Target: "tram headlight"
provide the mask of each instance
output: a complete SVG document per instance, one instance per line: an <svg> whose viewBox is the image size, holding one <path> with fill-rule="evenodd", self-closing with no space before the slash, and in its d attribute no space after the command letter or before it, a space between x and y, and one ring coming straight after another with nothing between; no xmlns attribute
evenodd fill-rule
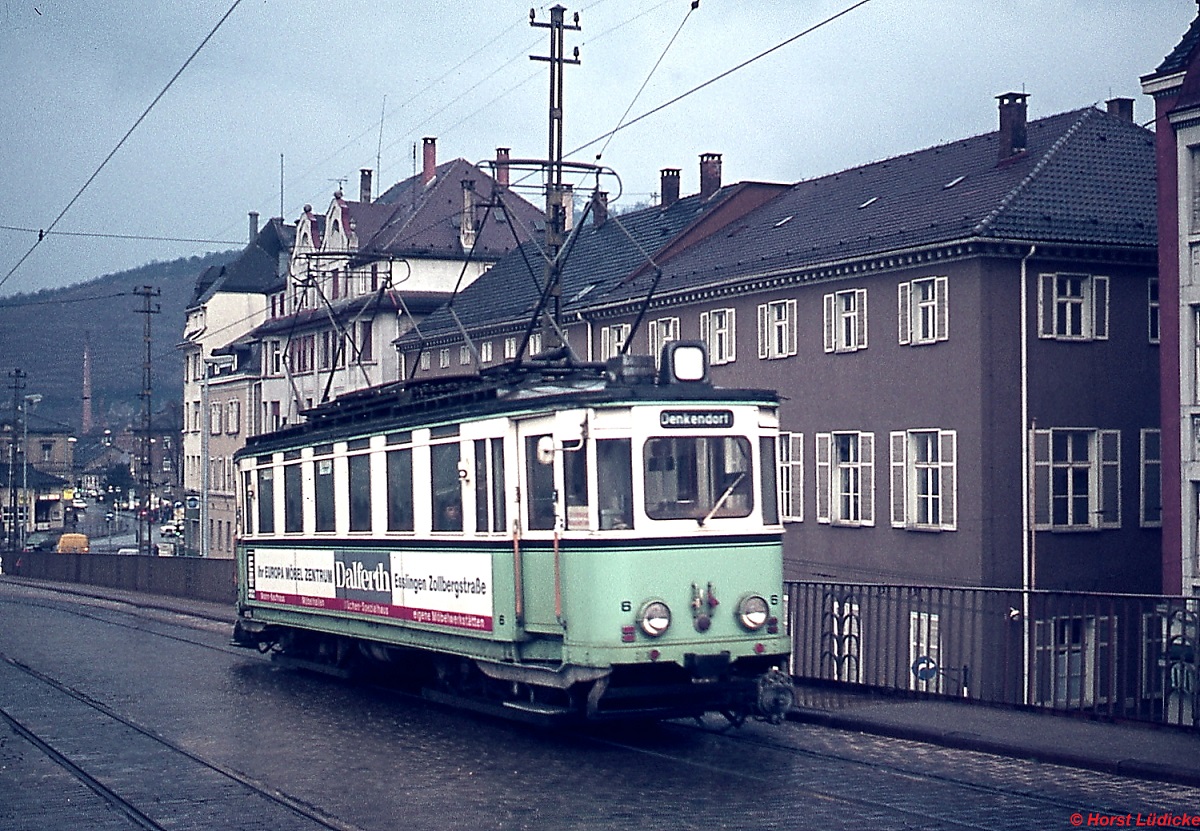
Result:
<svg viewBox="0 0 1200 831"><path fill-rule="evenodd" d="M769 607L765 599L756 595L750 595L741 599L737 604L736 612L739 623L747 630L754 631L762 628L769 618Z"/></svg>
<svg viewBox="0 0 1200 831"><path fill-rule="evenodd" d="M654 600L644 604L638 614L637 620L640 627L644 633L651 637L659 637L669 628L671 620L671 613L669 607L661 601Z"/></svg>

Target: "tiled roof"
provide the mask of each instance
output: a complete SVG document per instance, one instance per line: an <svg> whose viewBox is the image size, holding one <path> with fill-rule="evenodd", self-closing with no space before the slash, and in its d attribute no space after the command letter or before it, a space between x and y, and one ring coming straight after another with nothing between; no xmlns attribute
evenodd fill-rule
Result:
<svg viewBox="0 0 1200 831"><path fill-rule="evenodd" d="M463 210L463 180L473 181L477 204L481 205L492 198L494 188L499 187L493 178L477 166L459 158L437 166L434 177L428 185L423 184L423 175L418 174L392 186L369 205L355 204L354 215L361 251L414 256L461 257L464 253L459 234ZM483 207L476 208L477 217L481 224L474 253L482 259L495 259L514 249L542 219L542 211L512 191L507 191L504 201L509 215L502 220L496 208L487 213Z"/></svg>
<svg viewBox="0 0 1200 831"><path fill-rule="evenodd" d="M663 272L657 294L746 280L767 273L807 268L895 251L974 238L1147 247L1156 245L1154 133L1091 106L1028 123L1026 151L999 163L999 132L981 135L783 187L778 195L720 225L719 229L658 263ZM745 184L723 188L712 201L688 196L667 209L649 208L612 218L600 228L584 227L563 271L563 310L634 301L645 296L655 276L644 255L662 250ZM543 264L535 245L530 244L504 258L453 301L456 314L467 328L526 321L536 302ZM450 315L441 309L421 324L422 334L429 339L458 331ZM399 341L406 347L415 343L412 333Z"/></svg>
<svg viewBox="0 0 1200 831"><path fill-rule="evenodd" d="M785 269L807 268L846 259L977 237L1035 242L1067 242L1150 247L1156 245L1154 133L1092 107L1040 119L1027 124L1028 151L998 164L998 133L990 133L795 184L786 193L671 262L659 286L659 292L709 285ZM644 278L596 300L615 301L643 295L648 281Z"/></svg>
<svg viewBox="0 0 1200 831"><path fill-rule="evenodd" d="M280 253L291 252L295 238L295 227L287 225L280 218L271 218L258 233L255 238L232 262L225 266L206 268L198 277L189 308L204 304L217 292L259 294L280 290L284 287L287 276L280 274Z"/></svg>
<svg viewBox="0 0 1200 831"><path fill-rule="evenodd" d="M1158 77L1168 76L1187 69L1190 57L1200 41L1200 15L1193 22L1181 40L1172 51L1150 75L1145 76L1142 80L1148 80Z"/></svg>
<svg viewBox="0 0 1200 831"><path fill-rule="evenodd" d="M736 190L736 186L723 189L707 200L695 195L681 199L669 207L653 207L611 216L599 228L589 221L579 228L564 265L562 275L562 309L567 310L587 305L593 295L602 294L644 264L648 254L653 255L671 243L681 233L720 205ZM491 323L525 322L537 303L544 280L544 261L540 240L528 242L502 259L487 272L452 300L454 311L465 327L475 327ZM441 309L420 323L420 334L427 338L458 331L447 309ZM414 343L418 335L414 332L401 339L402 344Z"/></svg>

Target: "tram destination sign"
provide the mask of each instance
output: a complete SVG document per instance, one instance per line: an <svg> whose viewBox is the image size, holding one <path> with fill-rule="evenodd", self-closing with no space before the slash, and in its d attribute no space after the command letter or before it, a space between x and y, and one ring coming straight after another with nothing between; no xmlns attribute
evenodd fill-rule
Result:
<svg viewBox="0 0 1200 831"><path fill-rule="evenodd" d="M723 409L721 410L663 410L660 414L660 428L671 429L719 428L725 429L732 428L734 424L734 415L731 410Z"/></svg>

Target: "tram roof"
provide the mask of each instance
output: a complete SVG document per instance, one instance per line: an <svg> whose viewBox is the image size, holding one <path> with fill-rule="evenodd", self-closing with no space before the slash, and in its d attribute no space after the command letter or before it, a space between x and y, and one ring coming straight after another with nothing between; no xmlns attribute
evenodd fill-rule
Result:
<svg viewBox="0 0 1200 831"><path fill-rule="evenodd" d="M305 423L251 438L239 456L254 455L268 450L376 431L413 429L515 413L546 411L610 404L667 403L778 403L778 394L770 390L723 388L704 382L664 382L642 364L640 372L625 374L615 362L575 364L538 360L517 365L508 364L490 368L479 374L389 383L342 395L335 400L304 412Z"/></svg>

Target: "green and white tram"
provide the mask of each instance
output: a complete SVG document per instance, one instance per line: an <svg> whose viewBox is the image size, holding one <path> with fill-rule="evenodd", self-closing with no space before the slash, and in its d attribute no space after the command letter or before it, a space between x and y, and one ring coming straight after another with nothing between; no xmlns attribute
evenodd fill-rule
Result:
<svg viewBox="0 0 1200 831"><path fill-rule="evenodd" d="M702 344L669 343L659 372L646 356L623 356L603 366L535 363L464 378L390 385L351 394L309 412L306 424L253 439L238 457L241 523L238 548L239 598L235 641L299 661L339 668L384 667L419 679L427 695L539 717L644 718L721 712L736 722L750 716L779 721L793 700L786 669L790 642L784 627L781 538L775 483L779 401L772 392L714 388L709 382Z"/></svg>

